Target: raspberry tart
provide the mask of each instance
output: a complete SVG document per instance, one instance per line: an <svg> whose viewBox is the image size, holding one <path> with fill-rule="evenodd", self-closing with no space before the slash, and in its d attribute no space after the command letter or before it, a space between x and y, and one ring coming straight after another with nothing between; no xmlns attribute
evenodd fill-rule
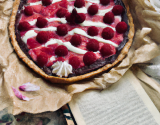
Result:
<svg viewBox="0 0 160 125"><path fill-rule="evenodd" d="M132 18L126 1L116 0L20 0L15 0L10 22L9 30L10 30L11 41L14 48L19 57L32 69L46 79L51 81L53 83L70 83L92 77L110 69L120 62L125 56L127 54L132 42L134 34L134 27Z"/></svg>

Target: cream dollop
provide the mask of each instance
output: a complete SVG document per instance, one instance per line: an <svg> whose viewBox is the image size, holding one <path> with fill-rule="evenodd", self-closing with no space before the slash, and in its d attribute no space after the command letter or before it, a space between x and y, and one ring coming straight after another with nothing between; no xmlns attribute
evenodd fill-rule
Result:
<svg viewBox="0 0 160 125"><path fill-rule="evenodd" d="M64 61L65 62L59 61L58 61L52 65L53 71L52 69L52 73L56 73L56 76L57 74L60 78L61 77L63 76L68 77L69 74L72 73L72 67L69 63L68 65L68 62Z"/></svg>

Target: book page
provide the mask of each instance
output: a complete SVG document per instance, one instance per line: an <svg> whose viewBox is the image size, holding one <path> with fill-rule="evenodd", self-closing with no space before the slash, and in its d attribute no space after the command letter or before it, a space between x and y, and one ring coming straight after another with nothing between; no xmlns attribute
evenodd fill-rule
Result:
<svg viewBox="0 0 160 125"><path fill-rule="evenodd" d="M140 84L138 80L133 74L131 71L128 71L120 81L116 83L108 89L102 91L90 90L83 93L77 94L73 97L73 99L69 104L70 107L76 121L78 125L160 125L160 115L158 111L144 90Z"/></svg>

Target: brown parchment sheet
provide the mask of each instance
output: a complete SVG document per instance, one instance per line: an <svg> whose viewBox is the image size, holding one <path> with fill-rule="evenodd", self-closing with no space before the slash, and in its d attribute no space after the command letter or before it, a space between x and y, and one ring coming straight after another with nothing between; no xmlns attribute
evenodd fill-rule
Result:
<svg viewBox="0 0 160 125"><path fill-rule="evenodd" d="M119 65L115 67L109 72L88 80L78 82L71 85L65 86L56 86L44 80L30 69L22 62L19 59L14 51L9 38L8 28L9 20L12 8L13 2L12 0L0 0L0 105L0 110L5 109L3 108L8 108L10 113L14 114L18 114L22 112L37 113L48 111L55 111L60 108L71 100L74 93L82 92L88 89L105 89L120 79L130 67L134 64L143 63L150 60L156 56L160 55L159 44L158 46L159 38L159 26L160 21L159 20L160 14L155 11L148 0L125 0L129 3L131 13L132 13L136 30L134 41L132 46L127 56ZM12 86L18 89L19 86L28 82L30 82L36 85L40 86L40 90L35 92L20 92L24 95L32 99L29 101L24 101L17 98L14 94L12 90Z"/></svg>

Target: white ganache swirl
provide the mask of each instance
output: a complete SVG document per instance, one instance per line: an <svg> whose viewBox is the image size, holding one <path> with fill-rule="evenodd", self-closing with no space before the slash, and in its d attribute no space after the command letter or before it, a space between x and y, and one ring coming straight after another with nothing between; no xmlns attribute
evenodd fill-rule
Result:
<svg viewBox="0 0 160 125"><path fill-rule="evenodd" d="M91 39L95 39L100 42L105 43L111 44L112 45L116 47L117 47L119 46L115 43L109 40L106 40L100 37L96 36L92 36L88 35L85 31L79 28L76 28L68 32L68 34L72 35L76 33L77 34L78 34L82 35Z"/></svg>
<svg viewBox="0 0 160 125"><path fill-rule="evenodd" d="M52 45L57 43L57 44L66 46L68 50L72 51L73 52L79 54L85 54L87 51L76 47L74 46L69 42L62 42L62 40L58 39L50 39L46 44L45 42L45 47L49 46L47 45Z"/></svg>
<svg viewBox="0 0 160 125"><path fill-rule="evenodd" d="M65 76L63 77L68 77L68 75L72 73L72 67L69 63L68 65L68 62L64 61L65 62L59 61L58 61L52 65L53 71L52 69L52 73L54 73L58 76L61 77Z"/></svg>

